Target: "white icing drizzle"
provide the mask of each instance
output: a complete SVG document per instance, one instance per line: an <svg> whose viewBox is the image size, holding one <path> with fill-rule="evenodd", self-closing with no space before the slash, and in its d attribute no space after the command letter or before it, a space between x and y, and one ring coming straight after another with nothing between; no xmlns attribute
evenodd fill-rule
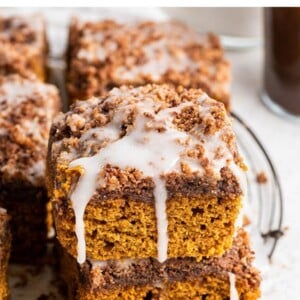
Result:
<svg viewBox="0 0 300 300"><path fill-rule="evenodd" d="M239 300L239 296L236 286L236 278L235 274L234 274L230 272L228 272L230 285L230 300Z"/></svg>
<svg viewBox="0 0 300 300"><path fill-rule="evenodd" d="M172 54L168 51L168 45L166 40L163 39L156 42L152 42L152 43L144 47L144 51L148 61L144 64L138 65L132 65L130 68L121 66L122 67L117 68L114 74L117 78L121 78L127 80L134 80L142 74L146 74L151 76L154 81L156 81L160 79L162 75L166 73L170 69L180 72L186 69L196 69L197 65L194 61L187 56L183 49L178 49L176 55Z"/></svg>
<svg viewBox="0 0 300 300"><path fill-rule="evenodd" d="M115 42L111 41L107 41L103 47L97 47L93 44L86 48L82 48L78 51L77 56L80 59L84 59L88 62L92 62L96 60L100 61L101 62L105 61L109 55L113 53L117 48L117 44ZM89 40L85 38L84 38L84 40Z"/></svg>
<svg viewBox="0 0 300 300"><path fill-rule="evenodd" d="M0 104L5 101L9 103L10 105L15 106L19 105L19 104L24 101L29 99L27 98L31 96L36 93L47 94L52 93L54 89L49 85L44 84L38 81L26 80L22 80L16 76L9 76L8 79L2 82L0 88Z"/></svg>
<svg viewBox="0 0 300 300"><path fill-rule="evenodd" d="M220 138L223 130L228 130L228 127L222 128L216 135L209 136L202 134L200 130L196 130L193 134L178 129L172 122L174 113L179 112L184 108L194 104L190 102L184 102L176 107L159 110L160 104L145 96L138 96L137 89L132 90L134 91L122 93L123 103L116 108L109 123L102 127L88 131L81 137L81 141L88 141L98 143L105 140L108 142L94 156L77 158L70 162L69 168L80 168L82 172L78 183L70 196L75 214L75 231L77 238L77 261L82 264L86 259L86 245L85 241L84 216L86 207L99 186L105 187L106 183L101 171L108 164L122 169L133 168L140 170L144 177L151 177L155 184L154 193L157 224L157 232L158 238L157 243L158 261L163 262L167 259L168 241L168 225L166 209L167 192L163 175L172 172L181 172L181 162L185 163L200 176L203 172L203 168L197 161L187 157L186 150L193 149L196 144L202 143L205 150L205 155L209 160L214 171L217 175L223 166L235 166L232 154ZM123 137L120 137L120 130L122 122L131 111L137 111L137 116L134 124ZM105 101L115 101L114 96L119 96L120 90L116 89L111 92L110 97ZM205 117L209 111L209 106L204 104L198 112ZM213 155L218 147L222 147L222 156L216 159ZM199 104L206 99L208 95L204 94L198 99ZM159 124L167 130L157 131L154 127ZM146 117L145 113L150 114L153 118Z"/></svg>
<svg viewBox="0 0 300 300"><path fill-rule="evenodd" d="M158 261L163 262L167 259L168 241L168 223L166 211L166 206L167 192L164 181L160 179L158 174L154 180L155 186L154 191L154 195L156 203L155 209L158 232L158 238L157 242L158 246ZM177 164L176 158L175 160Z"/></svg>

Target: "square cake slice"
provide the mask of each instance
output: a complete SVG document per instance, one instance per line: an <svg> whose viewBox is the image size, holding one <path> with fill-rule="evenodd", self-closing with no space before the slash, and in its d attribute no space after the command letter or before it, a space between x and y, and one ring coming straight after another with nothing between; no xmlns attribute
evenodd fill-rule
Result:
<svg viewBox="0 0 300 300"><path fill-rule="evenodd" d="M77 101L68 112L57 117L53 124L50 135L48 163L48 180L54 211L54 218L59 241L81 264L88 258L97 260L156 257L161 262L173 257L193 257L199 261L204 257L221 255L231 246L242 202L245 164L239 154L229 118L223 104L210 98L199 89L175 89L168 85L148 85L143 87L133 88L127 87L115 88L106 96L85 101Z"/></svg>
<svg viewBox="0 0 300 300"><path fill-rule="evenodd" d="M45 249L47 234L46 216L47 212L46 206L48 199L45 182L45 170L48 140L51 123L60 106L58 90L54 86L45 84L37 80L24 79L17 74L0 78L0 205L6 209L11 217L11 226L13 239L12 244L12 260L20 262L32 261L31 259L38 259Z"/></svg>
<svg viewBox="0 0 300 300"><path fill-rule="evenodd" d="M9 226L9 217L6 210L2 208L0 208L0 299L4 300L9 299L8 280L7 275L8 277L8 263L10 255L11 237Z"/></svg>
<svg viewBox="0 0 300 300"><path fill-rule="evenodd" d="M250 248L248 237L244 231L240 229L233 243L233 247L220 257L207 258L199 262L192 258L182 258L170 259L162 264L154 259L134 259L103 261L88 261L81 265L61 247L60 262L60 274L68 289L68 299L72 300L121 299L144 300L158 299L163 300L169 299L176 300L197 300L201 299L212 300L257 300L260 295L260 275L258 271L252 264L254 255Z"/></svg>
<svg viewBox="0 0 300 300"><path fill-rule="evenodd" d="M41 15L35 14L36 15L20 16L6 16L0 15L0 41L1 45L0 50L0 75L16 74L20 74L23 76L29 76L34 73L39 79L44 81L46 78L46 67L48 47L46 37L45 21Z"/></svg>
<svg viewBox="0 0 300 300"><path fill-rule="evenodd" d="M113 87L118 87L125 84L137 86L152 83L162 84L167 83L176 86L181 85L187 88L201 88L213 98L223 102L229 110L229 97L230 67L228 62L224 57L224 51L217 36L210 34L199 34L181 23L172 21L162 22L144 22L121 24L110 20L95 22L85 22L74 18L70 27L68 57L68 66L67 79L70 98L83 100L95 96L103 95Z"/></svg>

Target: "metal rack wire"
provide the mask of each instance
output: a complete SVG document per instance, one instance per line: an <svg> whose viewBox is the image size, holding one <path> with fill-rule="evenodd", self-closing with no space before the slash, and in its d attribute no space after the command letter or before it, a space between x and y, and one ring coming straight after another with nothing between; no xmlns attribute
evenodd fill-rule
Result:
<svg viewBox="0 0 300 300"><path fill-rule="evenodd" d="M261 235L265 241L266 247L268 247L268 257L271 259L280 238L283 234L282 228L284 204L283 201L283 194L278 175L272 161L265 148L256 135L251 129L236 113L231 113L234 120L233 126L237 136L237 140L240 150L243 154L248 165L249 169L247 176L248 189L246 199L248 208L247 212L252 211L251 221L256 223L257 226ZM267 175L267 182L263 184L257 182L256 178L257 174L262 171Z"/></svg>

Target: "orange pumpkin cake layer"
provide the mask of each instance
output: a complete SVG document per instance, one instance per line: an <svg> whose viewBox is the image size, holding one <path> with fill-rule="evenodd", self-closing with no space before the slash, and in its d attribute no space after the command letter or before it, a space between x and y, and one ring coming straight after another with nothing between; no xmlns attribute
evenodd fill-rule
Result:
<svg viewBox="0 0 300 300"><path fill-rule="evenodd" d="M16 74L15 73L28 77L33 74L43 81L46 79L46 64L48 48L46 37L45 21L42 16L35 14L37 15L19 16L6 16L0 15L0 75Z"/></svg>
<svg viewBox="0 0 300 300"><path fill-rule="evenodd" d="M107 96L76 102L67 114L62 114L55 120L51 130L48 163L48 182L54 209L54 217L59 241L81 264L87 258L100 260L155 257L161 262L173 257L194 257L198 262L204 257L223 254L231 246L241 205L242 192L242 183L245 167L236 147L235 137L231 127L231 120L220 102L211 99L201 90L194 89L173 88L167 85L149 85L138 88L122 87L113 89Z"/></svg>
<svg viewBox="0 0 300 300"><path fill-rule="evenodd" d="M156 83L161 84L168 83L175 86L181 85L187 88L201 88L211 97L223 102L229 110L229 97L230 67L228 62L224 57L224 51L217 36L210 34L199 34L183 24L174 21L162 22L142 22L127 24L121 24L110 20L95 22L85 22L74 18L70 27L68 58L68 64L67 81L69 93L71 100L84 99L105 94L109 89L126 84L137 86L149 83Z"/></svg>
<svg viewBox="0 0 300 300"><path fill-rule="evenodd" d="M155 259L116 260L102 261L88 261L82 265L77 264L76 260L60 247L60 274L68 289L68 300L91 300L102 299L152 300L157 299L164 300L168 299L177 300L197 300L201 299L218 300L238 299L243 300L257 300L260 295L260 274L252 265L254 255L250 248L248 237L244 230L239 230L231 249L227 250L222 257L206 258L199 262L192 258L172 258L161 264Z"/></svg>
<svg viewBox="0 0 300 300"><path fill-rule="evenodd" d="M0 299L4 300L9 299L8 278L8 263L10 255L11 237L9 226L9 217L6 210L2 208L0 208Z"/></svg>

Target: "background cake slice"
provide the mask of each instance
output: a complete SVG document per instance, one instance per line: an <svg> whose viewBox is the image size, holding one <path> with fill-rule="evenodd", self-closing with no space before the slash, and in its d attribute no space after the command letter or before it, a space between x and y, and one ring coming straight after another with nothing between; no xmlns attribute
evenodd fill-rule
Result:
<svg viewBox="0 0 300 300"><path fill-rule="evenodd" d="M199 261L204 257L221 255L231 246L241 205L241 200L243 193L244 164L237 150L234 134L231 127L231 121L221 103L211 99L200 90L175 89L167 85L149 85L143 87L114 89L105 97L76 102L68 113L60 115L54 122L51 132L48 161L49 171L49 184L54 210L54 218L59 242L81 263L85 261L86 257L98 260L153 257L162 262L171 257L193 257Z"/></svg>
<svg viewBox="0 0 300 300"><path fill-rule="evenodd" d="M8 281L8 263L10 255L11 237L9 226L9 217L7 214L6 210L2 208L0 208L0 299L5 300L9 298Z"/></svg>
<svg viewBox="0 0 300 300"><path fill-rule="evenodd" d="M251 265L254 255L250 248L248 235L241 229L234 240L233 247L220 257L204 259L200 262L196 262L194 258L181 258L171 259L162 264L154 259L131 259L116 261L88 261L81 265L60 246L60 275L68 286L68 299L111 299L134 299L138 300L165 299L181 300L186 299L218 299L222 300L229 299L254 300L260 297L260 273Z"/></svg>
<svg viewBox="0 0 300 300"><path fill-rule="evenodd" d="M47 236L46 215L46 204L48 200L45 182L45 169L49 132L52 120L59 108L59 96L58 91L54 86L45 84L39 81L23 79L18 75L12 75L0 78L0 206L6 208L11 217L11 226L13 239L12 244L12 260L25 262L34 259L38 259L45 249Z"/></svg>
<svg viewBox="0 0 300 300"><path fill-rule="evenodd" d="M126 84L137 86L149 83L157 83L161 84L168 83L176 86L181 85L187 88L201 88L212 97L223 102L228 109L229 103L230 65L224 57L223 49L218 38L212 34L200 34L180 23L172 21L166 22L145 22L126 24L122 24L112 21L86 22L75 19L71 23L69 40L67 81L70 99L86 99L104 94L113 87L117 87Z"/></svg>
<svg viewBox="0 0 300 300"><path fill-rule="evenodd" d="M1 45L0 50L0 75L17 74L24 76L36 75L39 79L44 80L46 79L46 67L48 47L46 37L45 21L41 15L36 14L26 16L22 15L14 16L8 16L0 15L0 41Z"/></svg>

